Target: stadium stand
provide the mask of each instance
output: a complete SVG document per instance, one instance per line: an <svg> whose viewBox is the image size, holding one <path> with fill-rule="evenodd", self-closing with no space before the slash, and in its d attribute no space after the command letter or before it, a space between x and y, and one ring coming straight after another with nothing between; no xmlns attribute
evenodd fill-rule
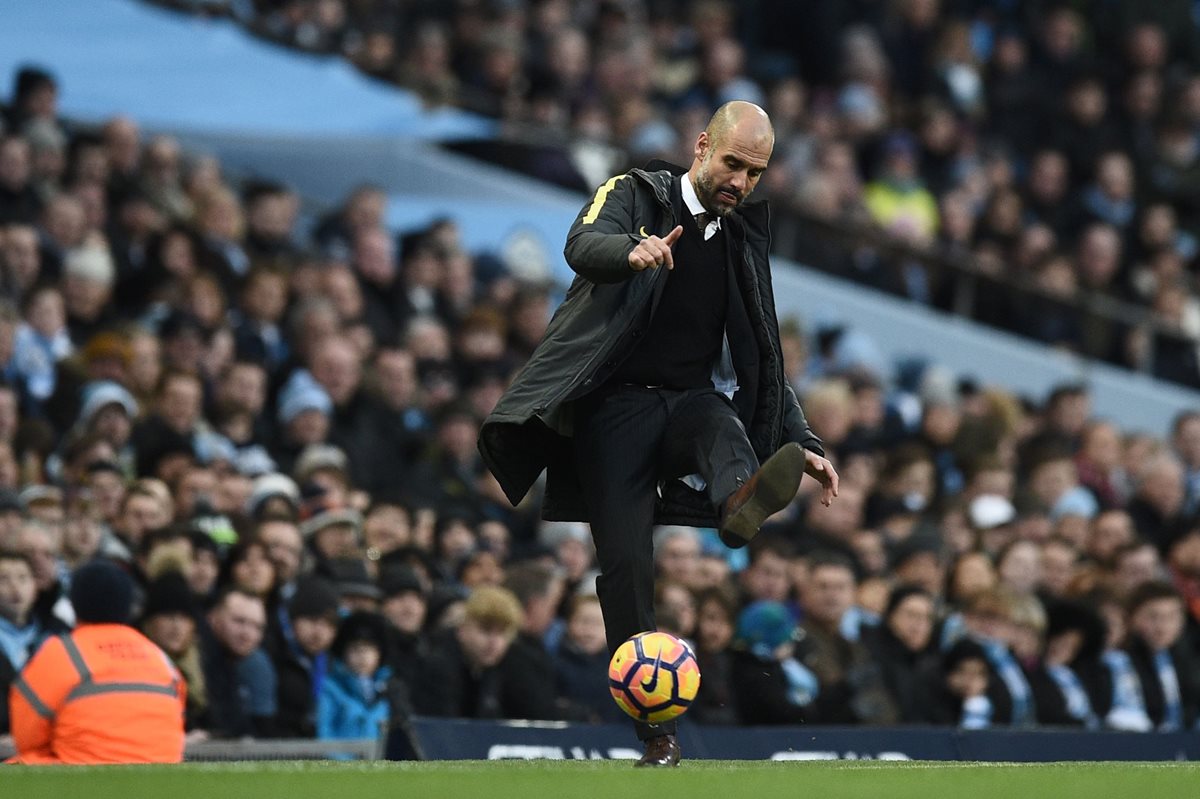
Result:
<svg viewBox="0 0 1200 799"><path fill-rule="evenodd" d="M395 233L386 226L388 195L365 182L334 208L314 209L291 186L264 175L237 179L219 162L121 115L94 127L62 118L53 63L13 71L0 153L0 686L6 687L41 641L71 625L70 574L93 557L114 560L139 580L142 627L187 678L189 740L336 736L361 755L365 730L330 716L337 707L402 728L424 699L420 685L445 663L463 659L456 633L466 600L482 586L506 586L529 609L528 563L548 573L552 617L533 632L525 625L488 679L460 686L478 717L499 713L499 687L539 682L541 716L582 723L612 718L593 692L554 678L585 658L589 633L566 623L577 596L595 591L588 529L538 521L540 487L514 510L477 459L477 426L546 327L557 287L512 274L497 256L470 251L454 222ZM443 52L444 64L397 61L362 14L402 4L189 2L306 49L344 53L367 72L494 117L604 137L634 158L678 152L716 101L760 90L782 133L768 193L797 213L780 224L789 253L841 277L854 275L911 300L957 309L1089 353L1083 333L1106 340L1120 363L1152 350L1155 373L1187 383L1196 345L1166 348L1152 320L1145 336L1083 323L1152 312L1191 329L1189 194L1114 199L1110 183L1161 187L1160 156L1179 168L1178 115L1131 134L1114 112L1115 151L1097 131L1091 153L1018 127L1031 103L1075 109L1126 89L1125 70L1071 73L1045 65L1110 46L1181 102L1162 105L1186 113L1195 24L1088 17L1065 5L1005 19L1007 4L900 2L886 19L870 17L879 4L827 4L859 18L816 20L800 45L772 41L775 32L742 30L733 5L709 2L654 6L635 3L459 3L387 26ZM696 722L898 724L1191 730L1200 714L1200 412L1185 412L1158 434L1125 430L1093 413L1088 387L1066 382L1044 397L964 379L939 364L882 362L851 321L807 327L791 318L783 326L787 374L843 475L842 497L827 510L803 490L746 553L729 553L710 530L659 533L660 626L694 642L704 675ZM1066 296L1088 280L1121 303L1080 318ZM1034 281L1061 303L1010 305L998 286ZM635 87L626 70L648 55L647 38L673 45ZM1040 99L1018 96L1023 83L997 71L1038 66ZM1066 201L1046 201L1057 158L1067 160ZM845 237L867 218L893 238ZM460 41L482 17L494 35L471 46ZM1113 3L1122 15L1178 6ZM378 654L367 666L345 652L364 643ZM632 86L627 103L609 105L603 93ZM755 13L785 14L790 5L762 2Z"/></svg>

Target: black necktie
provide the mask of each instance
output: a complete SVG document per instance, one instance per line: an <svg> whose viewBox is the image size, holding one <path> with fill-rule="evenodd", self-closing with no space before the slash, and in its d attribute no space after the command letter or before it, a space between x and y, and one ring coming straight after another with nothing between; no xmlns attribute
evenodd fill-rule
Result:
<svg viewBox="0 0 1200 799"><path fill-rule="evenodd" d="M702 212L695 215L694 218L701 232L705 232L708 224L710 216L707 212Z"/></svg>

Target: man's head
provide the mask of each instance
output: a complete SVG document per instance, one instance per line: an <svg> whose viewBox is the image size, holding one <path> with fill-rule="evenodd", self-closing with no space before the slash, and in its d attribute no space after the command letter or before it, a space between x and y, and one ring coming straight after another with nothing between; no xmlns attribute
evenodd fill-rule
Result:
<svg viewBox="0 0 1200 799"><path fill-rule="evenodd" d="M1127 605L1130 630L1142 639L1152 651L1166 650L1176 644L1184 630L1186 616L1182 597L1170 583L1153 581L1139 586L1130 597Z"/></svg>
<svg viewBox="0 0 1200 799"><path fill-rule="evenodd" d="M266 611L262 599L241 589L231 588L223 592L208 615L208 621L214 635L221 646L238 659L245 658L255 651L262 641L266 625Z"/></svg>
<svg viewBox="0 0 1200 799"><path fill-rule="evenodd" d="M743 202L753 191L766 168L774 147L774 131L766 112L756 105L743 101L733 101L720 107L697 138L694 151L694 160L688 174L703 206L711 213L721 216L727 215Z"/></svg>
<svg viewBox="0 0 1200 799"><path fill-rule="evenodd" d="M77 620L81 624L128 624L131 619L134 595L134 582L127 573L108 561L97 560L80 567L72 576L70 598Z"/></svg>
<svg viewBox="0 0 1200 799"><path fill-rule="evenodd" d="M25 555L9 550L0 550L0 617L20 627L26 625L37 594L32 565Z"/></svg>
<svg viewBox="0 0 1200 799"><path fill-rule="evenodd" d="M561 600L565 585L562 575L556 568L539 561L528 561L516 564L509 569L505 586L517 599L523 609L525 631L538 637L542 636L555 620L558 606Z"/></svg>
<svg viewBox="0 0 1200 799"><path fill-rule="evenodd" d="M277 578L280 584L288 584L295 580L299 574L304 550L302 536L297 524L287 518L270 518L261 522L257 529L259 539L266 548L267 554L274 566Z"/></svg>
<svg viewBox="0 0 1200 799"><path fill-rule="evenodd" d="M147 588L141 621L142 631L163 650L174 657L181 657L195 641L198 612L198 604L192 594L185 577L181 572L171 570L154 579Z"/></svg>
<svg viewBox="0 0 1200 799"><path fill-rule="evenodd" d="M789 570L789 560L792 554L790 547L785 542L761 538L749 548L750 562L742 574L743 585L751 601L766 600L785 603L791 596L792 582Z"/></svg>
<svg viewBox="0 0 1200 799"><path fill-rule="evenodd" d="M854 603L857 584L854 568L849 559L838 553L815 553L810 560L809 575L803 593L803 605L807 617L817 624L828 629L836 629L843 616Z"/></svg>
<svg viewBox="0 0 1200 799"><path fill-rule="evenodd" d="M656 532L654 545L655 553L655 563L660 577L680 583L686 586L693 586L696 580L701 548L700 536L694 528L677 526L660 527Z"/></svg>
<svg viewBox="0 0 1200 799"><path fill-rule="evenodd" d="M523 622L523 614L520 604L512 593L502 588L484 586L475 590L466 602L464 619L457 629L457 637L467 661L473 669L485 669L497 666L503 659Z"/></svg>
<svg viewBox="0 0 1200 799"><path fill-rule="evenodd" d="M289 606L293 628L298 645L309 655L316 655L329 649L334 640L338 627L339 596L334 586L320 577L309 577L299 582Z"/></svg>

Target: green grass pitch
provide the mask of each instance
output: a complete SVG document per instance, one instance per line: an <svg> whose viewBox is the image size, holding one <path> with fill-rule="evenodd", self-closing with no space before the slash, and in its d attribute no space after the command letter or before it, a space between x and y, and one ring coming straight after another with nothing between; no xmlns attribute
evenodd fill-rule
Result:
<svg viewBox="0 0 1200 799"><path fill-rule="evenodd" d="M967 763L687 761L677 770L635 770L628 761L469 761L428 763L192 763L176 766L106 767L0 767L0 796L16 799L141 799L240 799L244 797L294 799L558 799L615 797L621 799L789 799L796 796L815 799L1036 799L1197 799L1200 795L1200 763L1158 763L971 764Z"/></svg>

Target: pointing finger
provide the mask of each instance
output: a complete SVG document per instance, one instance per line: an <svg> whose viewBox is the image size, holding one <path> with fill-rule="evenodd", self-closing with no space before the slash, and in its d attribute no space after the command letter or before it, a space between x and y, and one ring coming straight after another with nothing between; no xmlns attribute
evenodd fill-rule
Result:
<svg viewBox="0 0 1200 799"><path fill-rule="evenodd" d="M665 236L663 240L668 246L672 246L680 237L682 235L683 229L682 225L678 225Z"/></svg>

